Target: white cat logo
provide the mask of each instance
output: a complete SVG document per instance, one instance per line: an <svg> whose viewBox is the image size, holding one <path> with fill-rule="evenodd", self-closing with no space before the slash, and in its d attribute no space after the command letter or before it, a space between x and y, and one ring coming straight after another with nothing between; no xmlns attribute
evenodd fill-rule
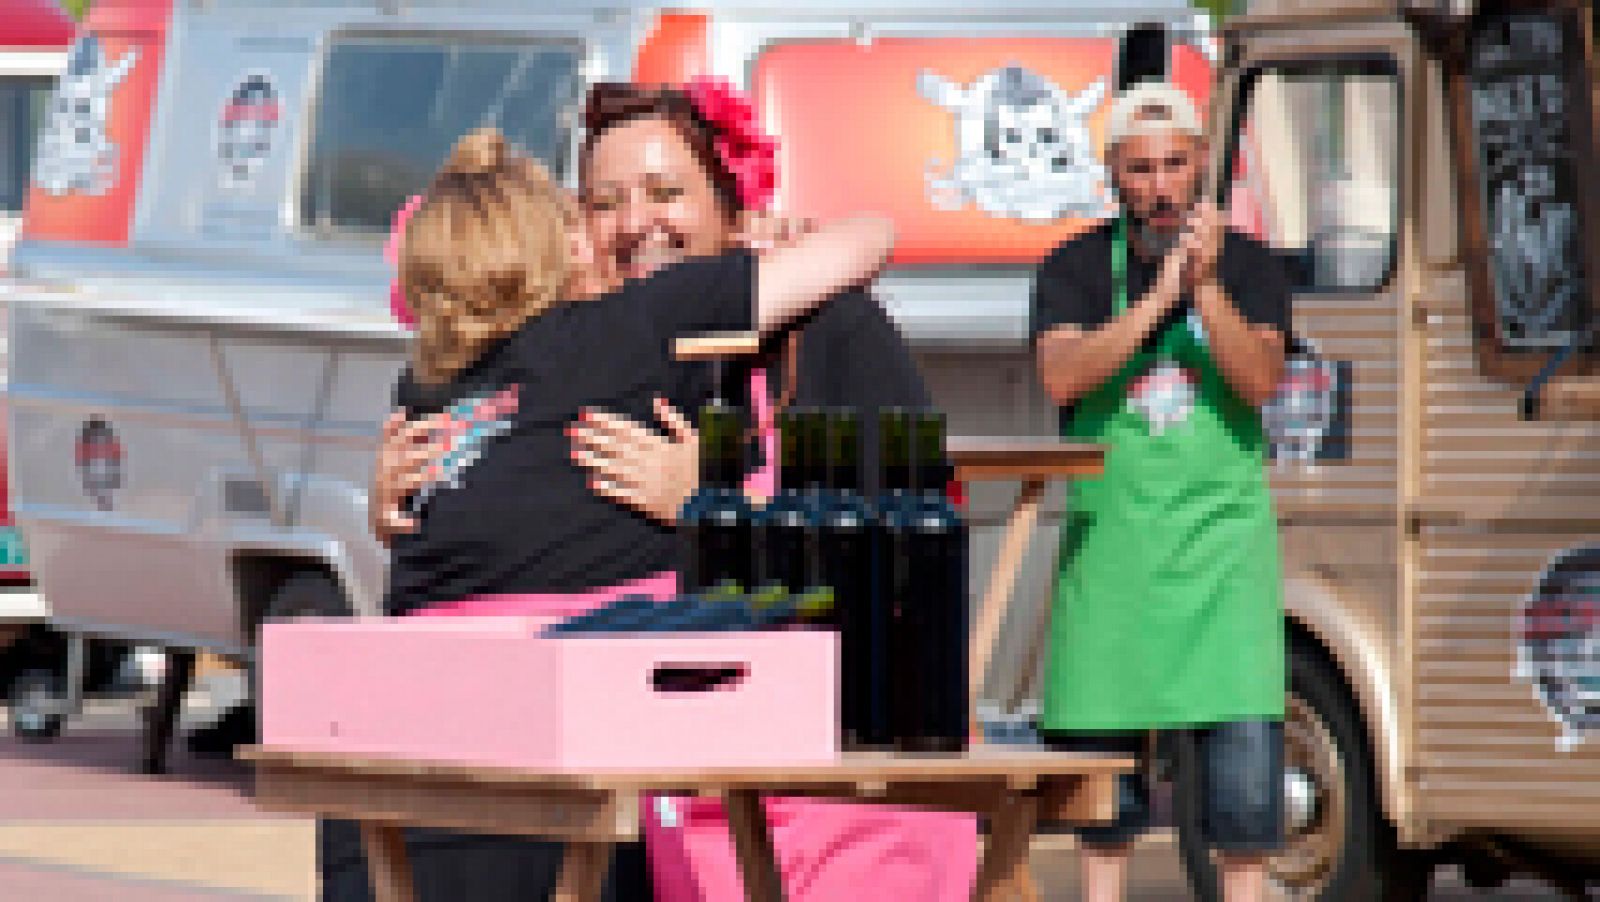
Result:
<svg viewBox="0 0 1600 902"><path fill-rule="evenodd" d="M1070 95L1042 76L1015 63L988 72L966 87L925 69L918 76L920 95L954 114L959 158L944 172L940 160L930 161L927 182L930 202L938 209L957 210L971 204L993 216L1031 221L1050 221L1066 216L1103 217L1109 213L1111 202L1106 169L1095 150L1086 120L1107 96L1107 82L1101 78L1076 95Z"/></svg>
<svg viewBox="0 0 1600 902"><path fill-rule="evenodd" d="M59 196L74 192L90 195L104 194L116 181L117 147L107 136L107 120L112 92L133 69L138 57L137 49L130 49L114 63L107 64L100 41L92 35L81 38L71 51L67 70L61 77L50 110L50 118L41 136L34 182L49 194Z"/></svg>

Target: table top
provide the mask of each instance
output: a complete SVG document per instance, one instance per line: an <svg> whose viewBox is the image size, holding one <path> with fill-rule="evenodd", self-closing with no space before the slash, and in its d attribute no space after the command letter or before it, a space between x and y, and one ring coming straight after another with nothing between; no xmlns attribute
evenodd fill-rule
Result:
<svg viewBox="0 0 1600 902"><path fill-rule="evenodd" d="M834 763L744 768L675 769L650 772L539 770L450 762L432 762L364 755L348 755L262 746L241 748L236 756L263 769L409 778L431 781L485 783L591 791L707 791L744 788L823 787L854 783L934 784L996 779L1020 788L1032 787L1039 779L1125 773L1137 766L1132 758L1081 753L1055 752L978 746L963 754L844 753Z"/></svg>
<svg viewBox="0 0 1600 902"><path fill-rule="evenodd" d="M1047 479L1092 476L1102 473L1105 445L1068 441L1047 437L1000 437L952 436L947 443L948 452L956 471L956 478L965 481L1020 479Z"/></svg>

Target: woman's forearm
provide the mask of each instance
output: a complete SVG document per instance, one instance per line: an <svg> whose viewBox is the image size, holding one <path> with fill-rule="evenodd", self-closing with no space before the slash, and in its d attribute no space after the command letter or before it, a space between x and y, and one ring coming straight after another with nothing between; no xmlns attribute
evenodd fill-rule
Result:
<svg viewBox="0 0 1600 902"><path fill-rule="evenodd" d="M843 289L868 281L878 273L886 262L894 243L894 228L891 221L881 217L863 216L828 223L784 246L777 247L761 256L757 270L755 324L760 332L768 333L809 312Z"/></svg>

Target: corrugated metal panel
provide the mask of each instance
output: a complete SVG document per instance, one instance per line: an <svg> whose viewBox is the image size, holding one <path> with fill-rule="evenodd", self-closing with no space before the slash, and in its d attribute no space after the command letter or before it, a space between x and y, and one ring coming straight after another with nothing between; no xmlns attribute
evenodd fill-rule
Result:
<svg viewBox="0 0 1600 902"><path fill-rule="evenodd" d="M1461 825L1527 823L1592 824L1600 836L1600 742L1573 745L1574 733L1541 698L1537 684L1518 668L1524 609L1553 558L1568 548L1597 541L1593 521L1534 525L1504 522L1428 523L1421 528L1419 565L1414 597L1416 737L1423 808L1432 820ZM1588 498L1600 510L1600 423L1523 423L1518 416L1521 387L1485 377L1479 369L1464 285L1456 278L1437 278L1422 333L1425 368L1421 397L1420 498L1429 509L1538 511L1542 503L1560 501L1566 510Z"/></svg>

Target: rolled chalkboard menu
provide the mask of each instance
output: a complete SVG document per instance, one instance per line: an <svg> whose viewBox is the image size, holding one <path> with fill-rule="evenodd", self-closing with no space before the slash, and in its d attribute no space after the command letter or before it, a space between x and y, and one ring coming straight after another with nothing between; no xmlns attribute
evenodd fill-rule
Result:
<svg viewBox="0 0 1600 902"><path fill-rule="evenodd" d="M1572 8L1559 4L1544 8L1506 4L1487 10L1474 25L1467 50L1466 73L1479 190L1489 250L1488 269L1495 330L1500 347L1509 351L1541 351L1564 347L1590 318L1587 247L1584 198L1594 161L1589 89L1584 71L1582 23Z"/></svg>

